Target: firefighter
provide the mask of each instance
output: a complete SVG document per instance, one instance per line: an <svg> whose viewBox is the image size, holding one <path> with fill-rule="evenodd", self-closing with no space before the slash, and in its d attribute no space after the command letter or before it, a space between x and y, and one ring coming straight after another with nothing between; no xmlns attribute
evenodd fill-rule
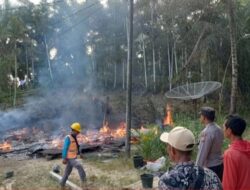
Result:
<svg viewBox="0 0 250 190"><path fill-rule="evenodd" d="M81 126L78 122L74 123L70 126L71 130L71 134L66 136L64 142L64 144L62 152L62 163L66 165L65 171L61 181L60 184L63 189L69 176L72 171L73 167L75 167L78 171L81 181L81 186L85 186L84 185L86 181L86 174L82 166L77 160L77 156L79 153L79 145L76 137L81 131Z"/></svg>

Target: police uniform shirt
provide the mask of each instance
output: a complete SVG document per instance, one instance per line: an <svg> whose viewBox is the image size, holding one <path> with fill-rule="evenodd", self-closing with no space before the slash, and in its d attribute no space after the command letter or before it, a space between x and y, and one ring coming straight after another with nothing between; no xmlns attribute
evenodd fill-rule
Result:
<svg viewBox="0 0 250 190"><path fill-rule="evenodd" d="M199 142L197 159L196 160L196 164L200 166L209 167L217 166L221 164L222 164L222 149L223 141L224 137L222 129L215 123L208 123L201 133Z"/></svg>

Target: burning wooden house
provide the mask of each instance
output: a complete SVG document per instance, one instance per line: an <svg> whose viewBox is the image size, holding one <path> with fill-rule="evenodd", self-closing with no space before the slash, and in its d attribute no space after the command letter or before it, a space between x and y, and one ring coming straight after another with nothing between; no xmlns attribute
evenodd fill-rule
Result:
<svg viewBox="0 0 250 190"><path fill-rule="evenodd" d="M52 159L61 156L61 152L63 145L65 133L63 129L61 134L50 136L46 135L43 131L36 128L24 128L18 130L10 131L4 136L4 140L0 144L0 155L9 156L16 156L22 154L22 156L35 157L40 157L42 156L48 159ZM126 124L122 121L117 128L111 129L108 124L97 130L86 129L84 134L82 133L77 136L78 141L80 146L80 153L83 154L87 152L96 151L106 151L117 152L121 151L121 147L125 145Z"/></svg>

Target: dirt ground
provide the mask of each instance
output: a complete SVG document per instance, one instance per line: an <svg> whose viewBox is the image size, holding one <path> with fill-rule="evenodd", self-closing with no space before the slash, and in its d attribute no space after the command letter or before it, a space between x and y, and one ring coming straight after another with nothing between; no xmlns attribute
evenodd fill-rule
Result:
<svg viewBox="0 0 250 190"><path fill-rule="evenodd" d="M24 160L19 160L16 158L4 158L0 156L0 190L8 190L12 189L19 190L44 189L60 189L59 182L52 178L49 173L52 169L54 165L59 165L61 169L60 174L61 176L65 167L61 162L61 159L57 159L48 161L44 158ZM88 189L141 189L142 187L140 180L140 175L146 171L139 170L134 168L132 161L132 159L125 159L124 157L114 158L106 158L90 157L91 156L79 160L84 167L85 171L87 175L87 185ZM77 185L79 185L80 180L77 172L75 168L70 176L69 180ZM5 176L7 171L14 171L14 176L6 179Z"/></svg>

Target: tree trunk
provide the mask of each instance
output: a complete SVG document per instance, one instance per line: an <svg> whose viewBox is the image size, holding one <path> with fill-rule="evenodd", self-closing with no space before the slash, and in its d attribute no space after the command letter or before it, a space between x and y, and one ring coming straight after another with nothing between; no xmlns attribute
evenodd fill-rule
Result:
<svg viewBox="0 0 250 190"><path fill-rule="evenodd" d="M232 85L231 89L230 108L230 114L234 114L236 111L236 101L237 97L238 79L238 66L237 57L236 38L236 31L235 12L235 1L233 0L228 0L229 21L230 35L231 47L231 51L232 69Z"/></svg>
<svg viewBox="0 0 250 190"><path fill-rule="evenodd" d="M208 61L208 78L210 82L212 80L211 67L212 69L211 64L210 58L209 55L207 59ZM217 64L218 66L219 68L219 64ZM219 74L219 70L218 68L218 72ZM219 77L218 76L218 78L219 78Z"/></svg>
<svg viewBox="0 0 250 190"><path fill-rule="evenodd" d="M126 74L125 76L126 71L125 68L126 62L128 59L128 52L127 55L127 59L123 60L123 64L122 67L123 65L122 70L123 74L122 75L122 88L125 89ZM127 17L125 17L124 22L124 28L126 32L127 42L128 45L129 35L128 25L128 21Z"/></svg>
<svg viewBox="0 0 250 190"><path fill-rule="evenodd" d="M153 47L152 51L153 59L153 78L154 88L154 92L156 92L156 67L155 54L155 50L154 41L153 43Z"/></svg>
<svg viewBox="0 0 250 190"><path fill-rule="evenodd" d="M127 67L126 68L128 69L129 57L129 52L128 54L129 48L129 37L130 33L128 32L130 32L129 27L130 22L129 18L126 18L126 23L127 37L128 50L127 51L127 61L126 59ZM126 88L128 86L127 81L128 83L128 78L126 78L125 82L126 80ZM129 74L125 75L127 77L129 76L127 75ZM128 73L128 70L127 71L126 69L127 73Z"/></svg>
<svg viewBox="0 0 250 190"><path fill-rule="evenodd" d="M160 74L162 73L162 66L161 63L162 65L161 60L161 52L159 50L158 55L158 63Z"/></svg>
<svg viewBox="0 0 250 190"><path fill-rule="evenodd" d="M16 42L15 40L15 45L14 49L15 55L15 61L14 59L15 63L14 62L15 66L15 73L14 76L15 74L14 79L14 92L13 105L15 108L16 104L16 100L17 86L17 54L16 56L17 53Z"/></svg>
<svg viewBox="0 0 250 190"><path fill-rule="evenodd" d="M200 57L200 81L205 81L205 77L206 79L204 71L205 69L205 65L207 61L206 56L206 52L202 51Z"/></svg>
<svg viewBox="0 0 250 190"><path fill-rule="evenodd" d="M231 56L230 56L227 63L224 73L222 81L222 85L221 88L219 95L219 112L220 114L222 110L222 106L223 102L222 103L223 99L223 95L224 85L226 77L227 70L231 59Z"/></svg>
<svg viewBox="0 0 250 190"><path fill-rule="evenodd" d="M104 68L104 72L103 70L104 74L104 86L107 87L108 85L108 75L109 63L107 63Z"/></svg>
<svg viewBox="0 0 250 190"><path fill-rule="evenodd" d="M31 59L32 73L31 80L33 80L35 79L35 75L34 64L33 55L32 55ZM34 82L35 81L33 81L33 82Z"/></svg>
<svg viewBox="0 0 250 190"><path fill-rule="evenodd" d="M168 71L169 77L168 75L169 83L169 90L173 89L172 88L172 81L171 74L172 76L171 72L172 68L171 70L171 64L170 53L170 49L169 40L168 42L168 69L169 73Z"/></svg>
<svg viewBox="0 0 250 190"><path fill-rule="evenodd" d="M174 43L174 53L175 67L175 71L177 75L178 73L178 64L177 59L176 46L176 40Z"/></svg>
<svg viewBox="0 0 250 190"><path fill-rule="evenodd" d="M184 66L188 59L187 54L187 49L185 46L184 59L184 63L182 68L184 68ZM188 81L188 69L186 68L185 70L186 74L185 72L185 77L186 81L183 81L187 83Z"/></svg>
<svg viewBox="0 0 250 190"><path fill-rule="evenodd" d="M116 88L117 76L117 64L115 61L114 66L114 77L113 88Z"/></svg>
<svg viewBox="0 0 250 190"><path fill-rule="evenodd" d="M123 61L122 74L122 88L125 89L125 60Z"/></svg>
<svg viewBox="0 0 250 190"><path fill-rule="evenodd" d="M96 66L95 61L94 49L95 48L91 47L92 49L91 57L92 69L92 73L94 77L95 75L95 70Z"/></svg>
<svg viewBox="0 0 250 190"><path fill-rule="evenodd" d="M153 32L154 24L154 19L155 5L155 1L153 0L151 2L150 0L151 14L151 22L152 32L151 30L152 34L152 57L153 61L152 59L153 65L153 83L154 93L156 90L156 68L155 53L155 46L154 31Z"/></svg>
<svg viewBox="0 0 250 190"><path fill-rule="evenodd" d="M173 79L174 67L174 63L175 65L174 60L174 49L172 46L171 51L171 79Z"/></svg>
<svg viewBox="0 0 250 190"><path fill-rule="evenodd" d="M26 74L28 78L29 75L29 69L28 62L28 58L27 45L25 47L25 55L26 69ZM26 81L26 85L27 83L29 81Z"/></svg>
<svg viewBox="0 0 250 190"><path fill-rule="evenodd" d="M191 54L188 59L185 63L184 67L181 69L183 69L188 66L188 65L191 61L199 46L200 42L202 38L205 33L207 26L205 25L201 32L200 36L199 36L197 41L193 49Z"/></svg>
<svg viewBox="0 0 250 190"><path fill-rule="evenodd" d="M46 37L44 34L44 40L46 51L47 58L49 70L51 79L52 82L53 80L53 76L51 67L49 55L47 43Z"/></svg>
<svg viewBox="0 0 250 190"><path fill-rule="evenodd" d="M146 90L148 87L147 72L147 70L146 57L145 50L145 46L144 37L142 37L143 52L143 56L144 68L144 72L145 84Z"/></svg>

